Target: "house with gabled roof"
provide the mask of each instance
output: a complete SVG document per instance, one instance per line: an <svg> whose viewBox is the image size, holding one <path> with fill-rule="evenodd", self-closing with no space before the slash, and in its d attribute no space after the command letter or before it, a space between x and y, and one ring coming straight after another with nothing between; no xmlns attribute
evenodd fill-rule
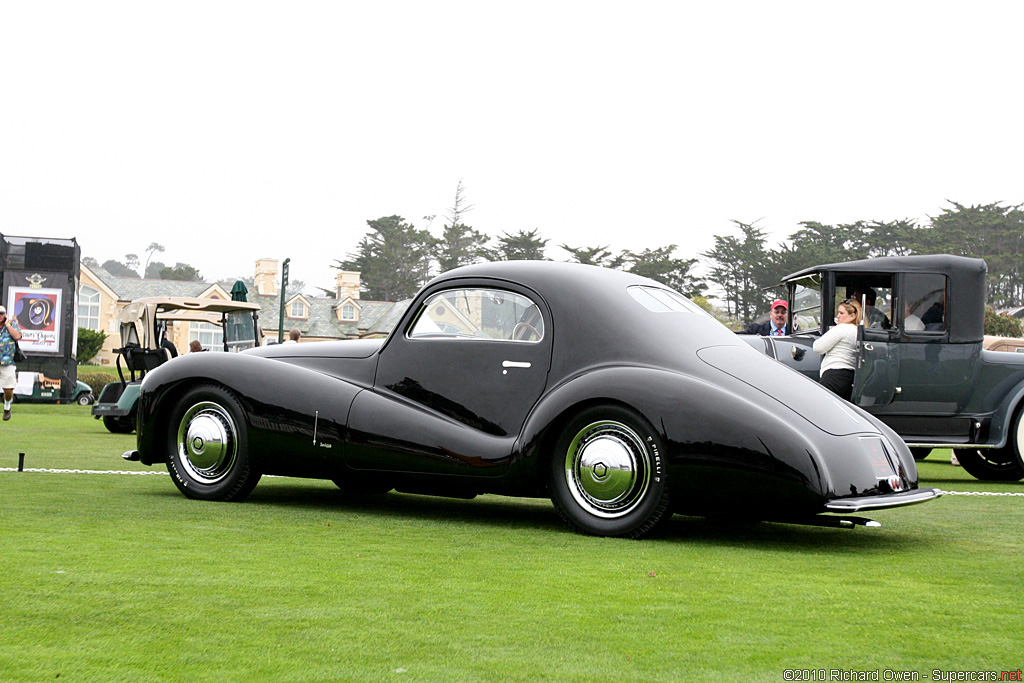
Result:
<svg viewBox="0 0 1024 683"><path fill-rule="evenodd" d="M381 302L360 300L360 272L342 271L337 274L335 297L319 297L301 293L285 293L283 330L280 337L286 338L290 329L298 329L301 334L300 342L385 337L395 325L411 301ZM115 348L119 347L117 315L121 308L139 297L162 296L231 299L231 294L217 283L146 279L116 276L99 267L90 267L82 264L78 302L78 326L106 332L108 336L101 351L92 362L113 367L116 359ZM260 323L268 342L278 341L281 300L279 289L278 261L274 259L258 259L255 270L255 291L248 291L248 301L261 304ZM205 349L219 350L222 338L219 327L206 323L181 321L171 325L167 336L180 352L186 351L191 341L198 339Z"/></svg>

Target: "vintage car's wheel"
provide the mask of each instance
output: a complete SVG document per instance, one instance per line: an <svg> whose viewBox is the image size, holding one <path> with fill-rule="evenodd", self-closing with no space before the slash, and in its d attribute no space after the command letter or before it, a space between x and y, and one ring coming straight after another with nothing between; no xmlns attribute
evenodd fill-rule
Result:
<svg viewBox="0 0 1024 683"><path fill-rule="evenodd" d="M550 468L552 501L563 519L578 532L591 535L638 538L649 534L672 516L666 483L665 449L658 435L644 420L630 411L617 406L598 406L583 411L570 421L558 439Z"/></svg>
<svg viewBox="0 0 1024 683"><path fill-rule="evenodd" d="M1019 410L1012 421L1012 429L1008 436L1008 442L1004 447L996 449L954 449L954 453L962 467L971 475L982 480L1005 481L1017 481L1024 478L1024 411Z"/></svg>
<svg viewBox="0 0 1024 683"><path fill-rule="evenodd" d="M933 449L926 447L910 447L911 453L915 461L921 461L927 458Z"/></svg>
<svg viewBox="0 0 1024 683"><path fill-rule="evenodd" d="M247 428L244 412L235 396L219 385L201 385L190 390L174 405L167 433L168 469L177 487L186 497L206 500L237 501L249 494L259 481L261 474L249 452Z"/></svg>
<svg viewBox="0 0 1024 683"><path fill-rule="evenodd" d="M134 420L129 417L115 416L103 416L102 421L106 429L112 433L119 434L130 434L135 428Z"/></svg>
<svg viewBox="0 0 1024 683"><path fill-rule="evenodd" d="M954 449L954 453L964 470L979 480L1004 481L1016 481L1024 478L1024 467L1015 453L1012 444L999 449Z"/></svg>

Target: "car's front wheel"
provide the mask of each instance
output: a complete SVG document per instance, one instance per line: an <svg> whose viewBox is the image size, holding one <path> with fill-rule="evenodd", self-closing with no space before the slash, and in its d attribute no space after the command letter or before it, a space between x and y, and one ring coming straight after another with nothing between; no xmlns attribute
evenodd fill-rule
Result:
<svg viewBox="0 0 1024 683"><path fill-rule="evenodd" d="M1024 467L1015 455L1013 447L1009 445L1003 448L993 449L953 449L958 461L965 471L980 480L1003 481L1017 481L1024 478Z"/></svg>
<svg viewBox="0 0 1024 683"><path fill-rule="evenodd" d="M588 408L570 420L558 438L550 469L551 498L556 508L564 520L578 532L591 535L636 538L650 534L672 516L667 485L666 451L659 435L640 416L622 407L609 405Z"/></svg>
<svg viewBox="0 0 1024 683"><path fill-rule="evenodd" d="M91 400L91 394L80 394L76 400L77 404L83 406L89 405L92 401Z"/></svg>
<svg viewBox="0 0 1024 683"><path fill-rule="evenodd" d="M262 475L249 452L247 426L244 411L234 395L221 386L209 384L195 387L182 396L173 407L167 435L168 460L167 467L176 485L185 496L196 499L226 501L240 501L253 490Z"/></svg>

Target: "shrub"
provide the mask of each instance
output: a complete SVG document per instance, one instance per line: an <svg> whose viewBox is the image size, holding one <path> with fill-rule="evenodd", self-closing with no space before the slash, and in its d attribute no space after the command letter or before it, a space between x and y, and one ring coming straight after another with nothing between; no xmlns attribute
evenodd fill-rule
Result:
<svg viewBox="0 0 1024 683"><path fill-rule="evenodd" d="M100 331L95 331L85 328L78 327L77 362L84 363L92 359L101 349L107 336L106 332Z"/></svg>
<svg viewBox="0 0 1024 683"><path fill-rule="evenodd" d="M105 385L111 382L118 381L119 378L114 374L103 372L91 373L80 376L79 380L87 384L91 387L93 394L98 398L100 393Z"/></svg>
<svg viewBox="0 0 1024 683"><path fill-rule="evenodd" d="M984 326L984 333L988 335L1019 338L1024 336L1024 329L1022 329L1020 320L1004 314L999 314L991 307L986 307L985 311Z"/></svg>

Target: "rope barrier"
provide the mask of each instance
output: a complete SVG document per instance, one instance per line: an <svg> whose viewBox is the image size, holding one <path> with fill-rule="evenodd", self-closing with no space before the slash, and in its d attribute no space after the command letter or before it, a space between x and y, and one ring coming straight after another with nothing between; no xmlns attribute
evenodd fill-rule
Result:
<svg viewBox="0 0 1024 683"><path fill-rule="evenodd" d="M162 470L132 471L96 470L72 469L38 468L24 468L22 471L17 468L0 468L0 472L17 472L21 471L25 472L46 473L73 474L103 474L126 475L157 475L168 476L169 472ZM277 478L279 475L263 475L264 477Z"/></svg>
<svg viewBox="0 0 1024 683"><path fill-rule="evenodd" d="M114 471L110 470L102 471L94 470L72 469L32 468L25 468L23 472L74 474L109 474L132 475L169 475L167 471L154 470L148 471ZM15 472L20 471L16 468L0 468L0 472Z"/></svg>
<svg viewBox="0 0 1024 683"><path fill-rule="evenodd" d="M974 492L952 491L944 491L944 495L958 496L956 495L965 496L1001 496L1024 497L1024 493L1018 492Z"/></svg>

